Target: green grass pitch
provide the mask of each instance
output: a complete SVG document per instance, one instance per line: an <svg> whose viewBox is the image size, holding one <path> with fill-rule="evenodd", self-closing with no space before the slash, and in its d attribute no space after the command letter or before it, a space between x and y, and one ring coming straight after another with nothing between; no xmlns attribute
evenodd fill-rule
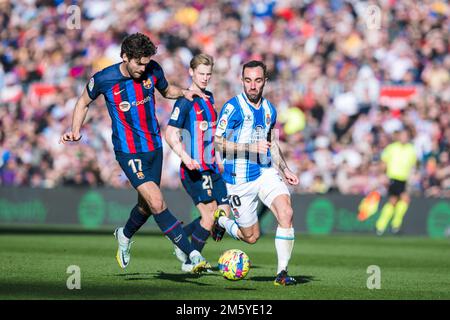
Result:
<svg viewBox="0 0 450 320"><path fill-rule="evenodd" d="M289 272L299 280L299 285L292 287L274 287L273 282L276 270L276 257L273 235L265 235L253 246L227 238L217 244L210 239L202 253L215 267L220 253L227 249L237 248L246 252L254 265L244 280L234 282L226 280L216 271L210 274L194 275L181 272L179 263L173 255L171 243L161 235L136 234L132 248L132 260L126 271L120 269L115 261L116 243L112 235L82 235L0 234L0 299L128 299L169 300L186 299L203 300L211 299L238 300L251 299L385 299L450 299L450 243L447 239L437 240L414 237L378 237L359 235L309 236L297 235ZM71 265L78 265L81 271L81 290L68 290L66 284L68 277L67 268ZM368 289L366 284L369 276L366 269L371 265L378 265L381 271L381 289Z"/></svg>

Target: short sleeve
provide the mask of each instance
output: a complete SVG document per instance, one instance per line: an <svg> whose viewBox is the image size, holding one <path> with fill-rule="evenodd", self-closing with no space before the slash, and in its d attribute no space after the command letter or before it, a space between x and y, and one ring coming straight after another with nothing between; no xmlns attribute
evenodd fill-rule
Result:
<svg viewBox="0 0 450 320"><path fill-rule="evenodd" d="M152 70L153 74L156 78L156 81L155 86L158 90L158 91L162 92L166 90L168 86L168 83L165 77L164 72L162 68L157 62L152 60Z"/></svg>
<svg viewBox="0 0 450 320"><path fill-rule="evenodd" d="M277 119L277 112L275 108L275 107L272 106L272 110L271 125L270 129L273 129L275 127Z"/></svg>
<svg viewBox="0 0 450 320"><path fill-rule="evenodd" d="M222 109L220 114L216 131L216 136L220 137L224 136L227 130L233 130L240 126L242 122L242 118L241 113L236 107L229 103L226 103Z"/></svg>
<svg viewBox="0 0 450 320"><path fill-rule="evenodd" d="M191 108L190 103L187 99L183 98L181 98L176 101L168 123L168 125L179 128L183 128L187 116L188 116L190 108Z"/></svg>
<svg viewBox="0 0 450 320"><path fill-rule="evenodd" d="M101 90L101 84L99 78L99 73L97 73L93 75L86 86L86 89L90 99L93 100L94 100L102 93Z"/></svg>

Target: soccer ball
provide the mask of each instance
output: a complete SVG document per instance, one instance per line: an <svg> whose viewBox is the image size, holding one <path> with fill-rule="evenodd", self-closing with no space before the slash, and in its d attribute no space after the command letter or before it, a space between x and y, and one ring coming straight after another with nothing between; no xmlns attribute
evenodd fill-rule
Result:
<svg viewBox="0 0 450 320"><path fill-rule="evenodd" d="M242 251L238 249L231 249L224 252L220 257L218 263L219 270L225 279L234 280L234 281L243 279L248 274L250 267L250 261L248 255Z"/></svg>

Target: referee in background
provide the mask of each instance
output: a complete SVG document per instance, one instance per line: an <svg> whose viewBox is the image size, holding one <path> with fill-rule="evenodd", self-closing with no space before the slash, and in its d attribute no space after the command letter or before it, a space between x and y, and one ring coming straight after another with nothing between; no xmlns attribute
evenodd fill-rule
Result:
<svg viewBox="0 0 450 320"><path fill-rule="evenodd" d="M388 145L382 152L381 159L385 165L388 178L390 179L388 194L389 198L387 203L383 207L380 216L376 223L376 229L377 235L382 235L385 231L391 220L391 231L395 234L399 232L403 221L403 218L408 209L410 198L406 191L406 185L407 181L410 176L412 171L416 164L417 158L416 152L413 144L409 142L410 138L409 130L406 127L397 132L396 141Z"/></svg>

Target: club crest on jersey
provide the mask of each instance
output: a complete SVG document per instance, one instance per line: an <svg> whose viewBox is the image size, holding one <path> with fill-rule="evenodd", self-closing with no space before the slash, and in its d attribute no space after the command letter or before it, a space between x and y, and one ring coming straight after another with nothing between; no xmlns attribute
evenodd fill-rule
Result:
<svg viewBox="0 0 450 320"><path fill-rule="evenodd" d="M130 103L127 101L121 101L119 105L119 109L124 112L128 111L131 107Z"/></svg>
<svg viewBox="0 0 450 320"><path fill-rule="evenodd" d="M145 178L145 174L144 176L143 172L139 171L136 173L137 178L142 180L143 179Z"/></svg>
<svg viewBox="0 0 450 320"><path fill-rule="evenodd" d="M144 88L149 89L151 88L152 84L151 80L149 79L147 79L143 81Z"/></svg>
<svg viewBox="0 0 450 320"><path fill-rule="evenodd" d="M200 130L205 131L208 129L208 122L206 121L201 121L199 124L199 126Z"/></svg>
<svg viewBox="0 0 450 320"><path fill-rule="evenodd" d="M270 114L266 114L266 126L269 126L271 122L271 119Z"/></svg>

